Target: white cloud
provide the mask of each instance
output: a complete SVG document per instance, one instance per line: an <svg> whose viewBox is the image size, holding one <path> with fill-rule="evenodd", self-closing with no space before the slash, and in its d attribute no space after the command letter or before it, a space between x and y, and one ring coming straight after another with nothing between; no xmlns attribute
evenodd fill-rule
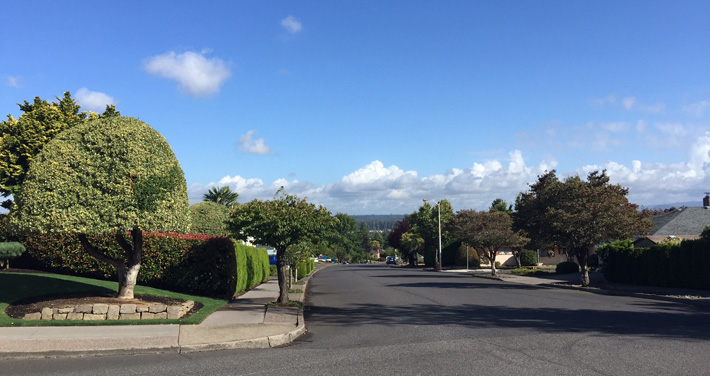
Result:
<svg viewBox="0 0 710 376"><path fill-rule="evenodd" d="M710 101L702 101L695 103L688 104L683 107L683 111L692 116L696 117L700 117L704 116L707 111L710 110Z"/></svg>
<svg viewBox="0 0 710 376"><path fill-rule="evenodd" d="M350 214L406 214L415 211L421 204L422 198L445 199L451 202L455 210L471 208L481 210L487 209L495 198L501 198L512 204L518 193L526 191L539 175L556 168L556 161L543 161L535 165L527 165L521 151L513 150L506 160L492 160L475 162L468 168L452 168L442 173L421 178L416 171L406 171L394 165L386 166L380 161L374 161L344 176L334 183L316 185L305 181L278 179L267 185L262 180L226 176L217 183L193 184L187 189L192 202L201 201L203 195L210 187L227 185L240 194L240 203L256 198L270 200L281 185L289 193L308 198L309 202L323 205L333 212L344 212ZM649 205L679 202L697 201L699 207L702 194L710 188L710 132L706 132L689 145L686 161L669 164L645 162L633 159L628 165L614 161L583 166L573 171L558 171L558 177L563 178L571 174L585 177L590 171L606 169L613 183L629 188L629 200L640 205Z"/></svg>
<svg viewBox="0 0 710 376"><path fill-rule="evenodd" d="M100 92L91 91L86 88L81 88L77 90L75 95L77 102L85 109L95 112L102 113L105 109L107 105L116 104L116 102L114 98L104 93Z"/></svg>
<svg viewBox="0 0 710 376"><path fill-rule="evenodd" d="M7 78L7 85L10 87L16 88L20 88L21 86L19 77L9 76Z"/></svg>
<svg viewBox="0 0 710 376"><path fill-rule="evenodd" d="M251 130L239 137L237 145L243 152L251 154L265 155L270 153L271 148L265 144L264 138L256 139L252 138L256 131L255 130Z"/></svg>
<svg viewBox="0 0 710 376"><path fill-rule="evenodd" d="M222 60L218 58L213 58L209 59L205 57L206 51L198 52L194 52L190 51L179 54L172 51L161 55L157 55L147 59L144 65L145 70L151 74L160 76L177 81L181 89L189 95L197 98L211 95L217 93L224 82L231 76L231 72L226 63Z"/></svg>
<svg viewBox="0 0 710 376"><path fill-rule="evenodd" d="M290 34L296 34L302 31L302 26L301 22L294 17L290 15L285 18L281 20L281 26L285 28Z"/></svg>

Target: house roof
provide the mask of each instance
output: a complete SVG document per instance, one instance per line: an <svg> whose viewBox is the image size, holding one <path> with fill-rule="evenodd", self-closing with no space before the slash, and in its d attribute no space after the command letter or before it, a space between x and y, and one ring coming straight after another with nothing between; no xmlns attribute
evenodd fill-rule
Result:
<svg viewBox="0 0 710 376"><path fill-rule="evenodd" d="M706 226L710 225L710 210L703 207L684 207L679 210L650 217L654 225L648 235L662 235L666 236L673 235L677 236L686 235L700 235Z"/></svg>
<svg viewBox="0 0 710 376"><path fill-rule="evenodd" d="M698 235L684 235L675 237L676 236L666 235L651 235L638 239L637 242L643 239L647 239L655 244L661 243L662 241L667 240L674 237L678 239L683 240L695 240L700 238L700 236Z"/></svg>

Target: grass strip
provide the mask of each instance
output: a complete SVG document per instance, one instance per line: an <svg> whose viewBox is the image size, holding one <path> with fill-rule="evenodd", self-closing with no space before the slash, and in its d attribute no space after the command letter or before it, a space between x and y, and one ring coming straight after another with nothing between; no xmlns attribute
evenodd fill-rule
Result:
<svg viewBox="0 0 710 376"><path fill-rule="evenodd" d="M26 273L4 272L0 274L0 304L0 326L5 327L34 326L85 326L108 325L144 325L167 324L199 324L209 315L227 303L227 300L178 293L139 285L135 287L135 294L158 296L200 302L203 306L200 310L189 317L175 320L160 319L150 320L105 320L101 321L59 320L27 320L12 318L5 313L5 309L12 303L31 298L46 296L79 293L115 293L118 289L118 282L108 281L49 273Z"/></svg>

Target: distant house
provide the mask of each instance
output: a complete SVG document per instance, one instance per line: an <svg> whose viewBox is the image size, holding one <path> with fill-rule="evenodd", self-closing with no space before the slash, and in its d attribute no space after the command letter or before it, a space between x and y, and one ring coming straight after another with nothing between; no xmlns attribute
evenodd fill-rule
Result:
<svg viewBox="0 0 710 376"><path fill-rule="evenodd" d="M649 247L662 241L669 239L678 239L685 240L698 239L705 227L710 225L710 196L707 194L703 200L703 207L684 207L678 210L653 216L649 218L655 224L647 236L637 239L634 243L634 247Z"/></svg>
<svg viewBox="0 0 710 376"><path fill-rule="evenodd" d="M379 259L380 257L380 249L374 249L370 251L371 258L375 259Z"/></svg>

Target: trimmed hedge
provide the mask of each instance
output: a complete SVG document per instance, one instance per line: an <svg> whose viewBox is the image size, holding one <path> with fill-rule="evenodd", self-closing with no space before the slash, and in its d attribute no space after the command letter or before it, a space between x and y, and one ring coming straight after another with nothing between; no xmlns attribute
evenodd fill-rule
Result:
<svg viewBox="0 0 710 376"><path fill-rule="evenodd" d="M247 290L248 285L247 262L248 264L247 255L248 249L252 248L240 243L235 243L235 251L237 267L237 283L236 292L239 292Z"/></svg>
<svg viewBox="0 0 710 376"><path fill-rule="evenodd" d="M611 282L628 283L643 285L706 289L710 289L710 276L707 272L710 268L710 241L702 239L696 240L686 240L678 244L669 243L656 245L650 248L634 248L633 244L629 241L610 243L599 248L598 253L603 262L602 271L606 279Z"/></svg>
<svg viewBox="0 0 710 376"><path fill-rule="evenodd" d="M311 259L305 259L307 260L302 260L298 262L296 266L297 270L297 279L301 279L307 276L312 272L315 267L315 261Z"/></svg>
<svg viewBox="0 0 710 376"><path fill-rule="evenodd" d="M237 286L237 262L232 240L224 237L195 234L188 234L145 232L141 267L138 277L138 283L186 293L217 297L230 297L235 294ZM27 236L26 243L28 255L47 270L105 279L115 279L115 270L112 266L97 260L86 253L75 235L59 233ZM113 257L122 257L113 234L89 236L90 242Z"/></svg>

